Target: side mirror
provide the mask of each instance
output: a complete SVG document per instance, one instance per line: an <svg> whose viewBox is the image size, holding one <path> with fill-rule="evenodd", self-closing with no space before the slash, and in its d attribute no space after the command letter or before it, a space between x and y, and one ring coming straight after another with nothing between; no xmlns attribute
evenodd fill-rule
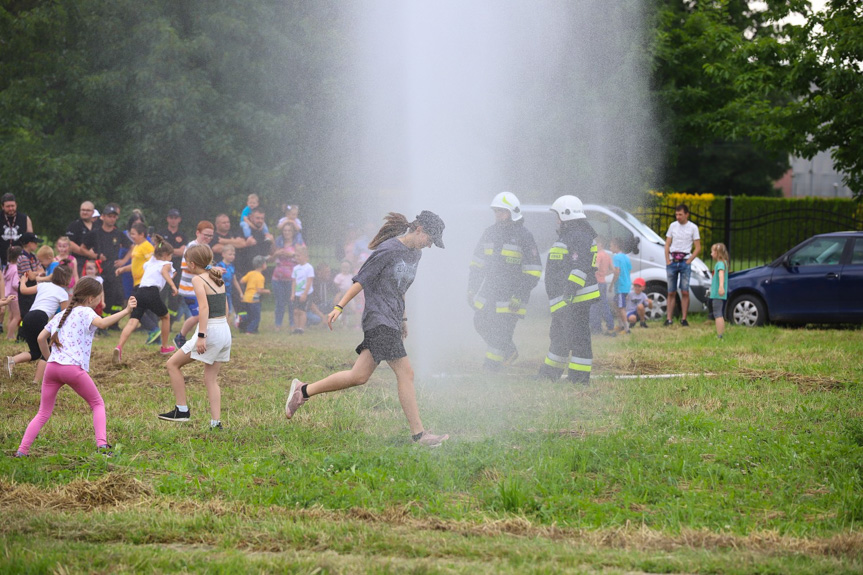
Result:
<svg viewBox="0 0 863 575"><path fill-rule="evenodd" d="M635 254L639 254L639 250L640 238L636 236L632 236L631 243L630 241L631 247L631 253Z"/></svg>

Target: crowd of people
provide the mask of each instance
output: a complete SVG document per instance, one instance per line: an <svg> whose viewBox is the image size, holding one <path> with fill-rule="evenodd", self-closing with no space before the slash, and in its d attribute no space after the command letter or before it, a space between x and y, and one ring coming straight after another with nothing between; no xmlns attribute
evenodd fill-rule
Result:
<svg viewBox="0 0 863 575"><path fill-rule="evenodd" d="M6 220L1 241L6 244L0 313L7 314L6 337L13 340L18 330L28 349L6 359L9 377L20 363L36 362L34 383L43 386L39 411L26 430L17 454L27 457L31 445L51 415L58 390L67 384L91 405L97 448L108 456L104 402L87 371L94 334L117 328L118 320L130 315L113 350L113 363L123 363L123 349L136 329L146 329L148 343L160 343L175 399L174 408L157 416L162 420L180 422L191 420L182 368L195 360L203 363L212 429L222 430L219 370L230 358L233 329L249 335L260 332L262 296L274 297L274 329L302 335L309 325L325 323L331 330L337 318L347 316L343 323L364 331L354 367L312 383L292 382L284 412L289 420L311 397L366 383L381 361L388 361L396 376L399 398L415 442L435 448L449 437L429 433L421 423L413 386L413 371L402 341L408 334L404 297L415 277L423 248L443 247L444 222L434 213L425 210L413 221L391 212L381 230L351 228L344 244L344 258L335 277L326 262L311 266L297 205L287 205L271 234L257 195L249 195L236 229L227 213L197 223L191 241L181 228L182 216L175 208L166 213L166 225L156 233L134 209L124 231L117 226L121 207L109 202L99 214L92 202L81 203L79 216L52 248L32 232L31 218L17 212L15 198L9 193L0 199ZM512 337L519 319L525 317L527 301L545 271L545 289L550 308L549 348L538 377L587 385L592 371L591 335L605 320L608 333L628 332L637 324L646 329L646 310L654 303L644 294L645 280L630 277L631 264L620 238L600 238L588 222L580 199L563 195L550 206L558 220L558 240L550 247L544 267L533 235L524 227L518 197L505 191L492 200L495 223L483 233L471 261L467 296L477 332L488 344L483 367L496 372L519 357ZM689 266L701 249L697 228L688 221L688 208L679 205L676 222L668 230L666 248L669 295L668 325L672 323L672 295L680 289L686 327ZM723 336L728 257L724 244L711 246L715 266L712 310L719 338ZM181 326L171 342L171 323Z"/></svg>

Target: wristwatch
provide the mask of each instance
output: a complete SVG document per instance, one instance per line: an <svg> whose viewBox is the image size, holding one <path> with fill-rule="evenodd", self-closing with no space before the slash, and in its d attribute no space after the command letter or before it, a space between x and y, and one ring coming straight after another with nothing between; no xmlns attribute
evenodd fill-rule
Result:
<svg viewBox="0 0 863 575"><path fill-rule="evenodd" d="M198 338L202 338L202 339L207 337L205 333L199 332L198 334Z"/></svg>

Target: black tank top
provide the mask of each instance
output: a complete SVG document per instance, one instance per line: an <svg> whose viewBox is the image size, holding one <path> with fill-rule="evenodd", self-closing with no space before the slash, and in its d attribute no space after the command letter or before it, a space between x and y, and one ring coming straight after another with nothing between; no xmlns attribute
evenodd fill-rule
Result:
<svg viewBox="0 0 863 575"><path fill-rule="evenodd" d="M215 293L207 294L207 300L209 309L208 318L212 319L213 318L222 317L226 316L227 310L227 301L225 292L219 293L205 280L202 281Z"/></svg>

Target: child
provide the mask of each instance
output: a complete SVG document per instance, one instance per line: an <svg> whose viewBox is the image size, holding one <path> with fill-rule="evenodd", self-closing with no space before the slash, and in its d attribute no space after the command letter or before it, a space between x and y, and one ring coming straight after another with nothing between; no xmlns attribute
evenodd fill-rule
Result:
<svg viewBox="0 0 863 575"><path fill-rule="evenodd" d="M167 367L176 401L175 409L157 416L162 420L180 422L188 421L190 417L185 388L185 381L181 368L196 359L204 363L204 380L210 405L211 417L210 428L221 430L222 426L220 418L221 400L217 377L222 364L230 360L231 332L226 318L227 302L221 271L211 266L213 253L208 245L200 244L189 248L185 255L188 273L192 274L192 283L199 311L197 335L192 338L167 361Z"/></svg>
<svg viewBox="0 0 863 575"><path fill-rule="evenodd" d="M142 276L139 284L133 293L138 303L129 320L122 331L117 347L113 350L113 364L119 364L122 360L122 350L125 343L140 323L145 312L150 311L160 318L161 328L161 346L160 353L164 355L170 354L176 351L175 346L169 346L170 328L170 317L166 306L160 295L161 289L166 285L170 286L172 295L176 296L178 292L172 278L174 271L172 264L173 246L160 236L155 234L154 239L156 245L153 255L143 266Z"/></svg>
<svg viewBox="0 0 863 575"><path fill-rule="evenodd" d="M421 256L421 250L435 245L443 249L442 234L445 226L440 217L429 211L424 211L411 223L401 214L389 213L386 222L370 244L371 256L359 271L352 286L326 318L330 330L345 306L356 294L366 290L368 303L363 319L364 339L356 349L358 358L350 370L334 373L319 381L307 384L293 378L285 408L285 416L290 420L298 409L314 396L365 384L382 361L387 361L397 378L398 397L408 422L413 442L430 447L439 447L450 436L432 434L425 430L419 414L414 388L414 373L402 341L408 334L405 310L405 294L412 284Z"/></svg>
<svg viewBox="0 0 863 575"><path fill-rule="evenodd" d="M38 361L34 381L35 385L40 383L45 369L45 362L38 341L39 335L58 309L65 309L69 300L69 295L66 290L71 276L70 266L58 266L52 273L50 282L43 281L34 286L20 286L21 294L36 296L32 305L22 322L21 331L29 348L29 352L22 352L12 357L7 357L7 370L9 377L12 377L14 366L18 363L25 363L31 361Z"/></svg>
<svg viewBox="0 0 863 575"><path fill-rule="evenodd" d="M285 206L285 216L280 219L277 226L280 231L288 224L292 224L294 229L293 242L297 245L305 245L302 234L302 224L298 217L299 211L299 207L295 204Z"/></svg>
<svg viewBox="0 0 863 575"><path fill-rule="evenodd" d="M595 274L600 295L591 308L591 331L595 333L602 333L602 322L605 321L607 328L606 334L613 336L615 335L614 328L615 320L608 301L607 276L613 273L612 259L610 254L606 251L608 244L605 238L598 236L595 240L597 247L597 251L596 264L597 270Z"/></svg>
<svg viewBox="0 0 863 575"><path fill-rule="evenodd" d="M304 246L298 246L296 250L297 265L293 268L292 275L292 283L291 300L293 304L294 312L294 327L293 334L303 335L307 321L307 313L309 301L309 296L314 292L314 268L309 262L308 248Z"/></svg>
<svg viewBox="0 0 863 575"><path fill-rule="evenodd" d="M291 295L292 291L292 273L296 264L294 237L296 229L290 221L281 227L282 234L276 239L276 250L271 257L275 264L272 276L272 290L274 294L275 304L274 320L276 332L281 329L286 309L289 315L289 322L291 326L295 325L293 314L293 308Z"/></svg>
<svg viewBox="0 0 863 575"><path fill-rule="evenodd" d="M270 294L270 290L264 289L265 283L265 279L263 272L267 266L266 257L259 255L252 258L253 269L246 274L239 282L246 286L242 301L245 309L245 322L240 326L243 333L253 334L258 333L258 329L260 322L260 313L261 309L260 294Z"/></svg>
<svg viewBox="0 0 863 575"><path fill-rule="evenodd" d="M45 274L49 276L59 264L59 262L55 261L55 255L53 249L49 246L45 245L37 249L36 256L39 263L45 271Z"/></svg>
<svg viewBox="0 0 863 575"><path fill-rule="evenodd" d="M79 278L77 263L74 256L70 252L70 243L69 238L65 236L60 236L56 242L57 254L54 261L62 265L69 265L72 269L72 277L69 284L70 294Z"/></svg>
<svg viewBox="0 0 863 575"><path fill-rule="evenodd" d="M614 254L612 260L614 273L612 282L615 288L616 293L614 302L621 324L616 331L624 331L629 335L630 329L626 317L626 305L627 299L630 289L631 282L630 278L631 262L627 254L623 252L623 242L621 238L616 237L611 240L610 244Z"/></svg>
<svg viewBox="0 0 863 575"><path fill-rule="evenodd" d="M96 329L106 329L130 313L136 304L134 297L130 298L126 308L106 318L101 317L92 309L102 301L102 284L90 277L85 276L77 283L68 306L63 314L55 316L40 332L37 338L41 354L49 358L41 388L40 406L37 414L28 425L15 457L26 457L33 442L52 414L57 394L63 385L69 385L74 391L88 402L93 413L93 424L98 452L108 457L112 456L111 447L107 442L106 417L104 403L100 394L88 372L93 338Z"/></svg>
<svg viewBox="0 0 863 575"><path fill-rule="evenodd" d="M724 335L725 325L725 316L728 288L727 284L728 274L729 255L726 246L722 243L716 243L711 248L711 256L715 263L714 267L710 293L711 303L711 315L715 321L716 329L718 338L722 339Z"/></svg>
<svg viewBox="0 0 863 575"><path fill-rule="evenodd" d="M225 270L221 276L226 286L226 296L228 308L228 317L229 325L233 324L235 312L233 301L233 291L236 290L241 299L243 295L242 289L236 277L234 262L236 255L236 250L235 246L228 244L223 247L222 252L222 261L217 265Z"/></svg>
<svg viewBox="0 0 863 575"><path fill-rule="evenodd" d="M646 317L646 309L652 307L653 303L643 291L645 289L646 283L643 278L636 278L632 283L632 292L627 296L626 317L629 328L634 327L637 320L642 328L647 328Z"/></svg>
<svg viewBox="0 0 863 575"><path fill-rule="evenodd" d="M102 286L104 281L100 274L101 270L98 260L86 260L84 267L84 277L90 277L96 280ZM105 306L105 301L104 288L100 295L101 301L92 309L101 317ZM97 330L97 334L102 331L101 328Z"/></svg>
<svg viewBox="0 0 863 575"><path fill-rule="evenodd" d="M250 217L253 210L259 207L260 203L259 196L253 193L248 195L246 207L242 210L240 225L244 235L247 238L251 236ZM264 235L269 233L268 226L264 222L263 231Z"/></svg>
<svg viewBox="0 0 863 575"><path fill-rule="evenodd" d="M4 297L8 298L18 292L20 278L17 272L17 261L22 252L21 246L10 246L7 252L7 261L9 262L4 272ZM6 336L7 341L15 340L21 318L17 297L9 301L8 307L9 315L5 328Z"/></svg>
<svg viewBox="0 0 863 575"><path fill-rule="evenodd" d="M22 250L17 260L17 272L19 280L19 289L18 296L19 312L23 318L30 309L36 296L25 294L20 289L25 286L36 286L36 276L44 275L44 269L37 258L35 253L39 245L43 240L31 232L26 232L19 237L19 244Z"/></svg>
<svg viewBox="0 0 863 575"><path fill-rule="evenodd" d="M137 287L140 283L144 273L144 263L148 261L154 252L154 246L147 240L147 226L143 223L139 221L132 224L129 230L129 236L133 245L129 253L122 263L120 267L116 268L115 275L118 276L126 272L131 271L132 275L133 287ZM131 262L126 265L126 262Z"/></svg>

